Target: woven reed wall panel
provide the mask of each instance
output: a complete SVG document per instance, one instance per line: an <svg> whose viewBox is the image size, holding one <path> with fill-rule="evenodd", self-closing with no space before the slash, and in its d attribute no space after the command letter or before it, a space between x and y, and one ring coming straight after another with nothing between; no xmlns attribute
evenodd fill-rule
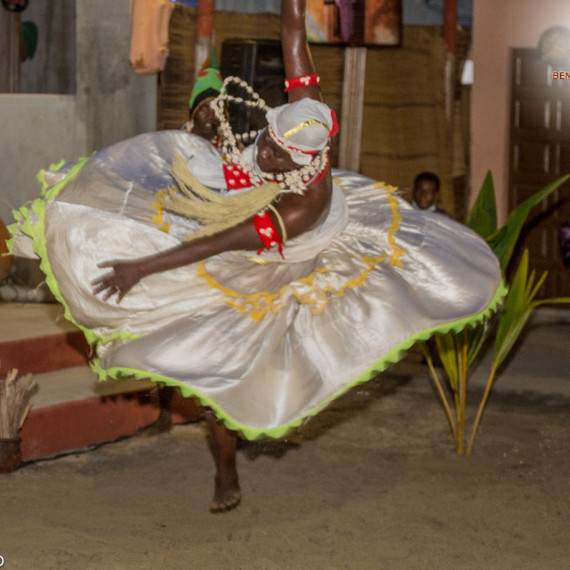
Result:
<svg viewBox="0 0 570 570"><path fill-rule="evenodd" d="M437 120L434 105L413 105L405 104L403 105L367 105L365 109L363 131L361 142L361 152L371 154L376 152L380 156L396 156L405 157L438 156L438 150L431 140L427 139L422 133L434 133L437 129ZM411 115L414 120L409 120ZM418 136L419 132L423 136Z"/></svg>
<svg viewBox="0 0 570 570"><path fill-rule="evenodd" d="M316 45L311 48L313 60L321 78L320 85L327 104L339 111L341 109L336 109L335 104L340 104L342 98L344 66L344 49L336 46L320 46Z"/></svg>
<svg viewBox="0 0 570 570"><path fill-rule="evenodd" d="M229 38L270 39L279 39L280 35L280 20L279 16L270 14L245 14L239 13L219 11L215 13L215 31L216 41L219 51L221 51L221 45L224 39Z"/></svg>
<svg viewBox="0 0 570 570"><path fill-rule="evenodd" d="M164 69L159 75L157 122L157 129L179 129L188 118L188 103L192 86L194 82L194 53L195 33L197 21L197 8L177 4L172 13L169 29L169 55Z"/></svg>
<svg viewBox="0 0 570 570"><path fill-rule="evenodd" d="M364 104L404 104L424 102L435 103L433 91L433 79L430 54L418 52L395 51L387 52L373 52L369 50L367 54L364 99Z"/></svg>
<svg viewBox="0 0 570 570"><path fill-rule="evenodd" d="M412 26L404 28L402 48L383 50L368 50L366 68L361 149L361 172L368 176L388 182L405 190L411 187L415 175L424 170L432 170L442 178L442 196L446 193L444 187L449 176L447 134L445 115L444 73L446 56L442 36L436 28Z"/></svg>
<svg viewBox="0 0 570 570"><path fill-rule="evenodd" d="M323 94L324 100L336 113L340 119L341 114L343 85L344 65L344 49L336 46L320 46L316 45L311 48L314 64L320 75L320 84ZM331 140L330 160L333 167L338 166L340 136L336 136Z"/></svg>

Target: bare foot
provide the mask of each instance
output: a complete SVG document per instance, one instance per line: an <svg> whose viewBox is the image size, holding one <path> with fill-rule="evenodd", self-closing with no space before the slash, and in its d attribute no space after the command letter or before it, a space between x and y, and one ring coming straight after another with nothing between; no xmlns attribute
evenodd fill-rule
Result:
<svg viewBox="0 0 570 570"><path fill-rule="evenodd" d="M237 433L226 428L223 423L219 421L213 413L207 411L204 416L210 429L214 456L216 466L215 487L214 496L210 506L210 511L214 513L229 511L237 507L241 499L241 493L238 480L236 457Z"/></svg>
<svg viewBox="0 0 570 570"><path fill-rule="evenodd" d="M241 498L241 492L237 478L238 476L225 478L221 477L216 477L214 497L210 505L210 511L213 513L218 513L232 510L239 505Z"/></svg>

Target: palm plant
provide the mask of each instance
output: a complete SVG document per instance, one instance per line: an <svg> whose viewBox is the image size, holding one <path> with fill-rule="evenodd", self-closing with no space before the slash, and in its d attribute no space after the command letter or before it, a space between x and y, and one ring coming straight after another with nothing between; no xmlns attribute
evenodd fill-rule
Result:
<svg viewBox="0 0 570 570"><path fill-rule="evenodd" d="M546 303L570 303L570 298L536 299L537 295L547 275L545 271L537 280L533 269L529 274L528 251L525 250L508 287L508 292L499 310L472 328L466 328L461 331L435 335L435 351L439 357L452 393L455 415L452 410L433 362L433 358L427 344L421 343L424 354L451 429L457 452L462 455L464 449L467 389L470 368L488 341L493 343L492 361L485 389L474 422L466 454L470 455L489 394L502 365L514 347L533 309ZM497 228L496 203L493 179L489 171L477 199L468 217L466 224L484 238L497 256L505 281L508 267L521 231L531 209L569 179L570 175L562 176L533 195L511 212L502 228Z"/></svg>

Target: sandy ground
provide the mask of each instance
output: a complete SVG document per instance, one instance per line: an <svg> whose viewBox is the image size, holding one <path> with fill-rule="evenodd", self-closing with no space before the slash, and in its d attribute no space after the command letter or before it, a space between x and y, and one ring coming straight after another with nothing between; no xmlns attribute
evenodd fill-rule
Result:
<svg viewBox="0 0 570 570"><path fill-rule="evenodd" d="M472 457L456 455L445 417L427 377L387 374L353 391L303 427L290 441L244 445L238 454L243 500L237 511L215 516L207 511L213 488L213 464L201 424L178 426L169 433L151 437L134 437L80 453L26 464L13 473L0 476L0 552L6 569L248 569L554 569L570 568L570 399L526 393L497 393L490 399Z"/></svg>

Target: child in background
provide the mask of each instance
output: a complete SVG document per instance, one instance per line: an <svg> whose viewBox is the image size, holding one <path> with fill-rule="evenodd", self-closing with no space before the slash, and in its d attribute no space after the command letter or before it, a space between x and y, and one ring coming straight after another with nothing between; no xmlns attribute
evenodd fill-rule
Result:
<svg viewBox="0 0 570 570"><path fill-rule="evenodd" d="M440 183L438 176L431 172L425 171L415 177L413 191L413 199L412 204L414 208L426 211L431 211L451 218L451 215L445 210L438 206Z"/></svg>

